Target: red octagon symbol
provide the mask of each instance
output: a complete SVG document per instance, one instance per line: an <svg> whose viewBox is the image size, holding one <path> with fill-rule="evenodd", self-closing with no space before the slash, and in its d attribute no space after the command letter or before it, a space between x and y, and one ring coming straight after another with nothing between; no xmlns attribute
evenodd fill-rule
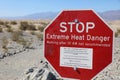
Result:
<svg viewBox="0 0 120 80"><path fill-rule="evenodd" d="M44 56L46 59L59 75L63 78L75 79L82 80L89 80L91 79L106 67L112 62L113 44L113 32L105 22L92 10L64 10L50 23L44 31L45 35L44 36Z"/></svg>

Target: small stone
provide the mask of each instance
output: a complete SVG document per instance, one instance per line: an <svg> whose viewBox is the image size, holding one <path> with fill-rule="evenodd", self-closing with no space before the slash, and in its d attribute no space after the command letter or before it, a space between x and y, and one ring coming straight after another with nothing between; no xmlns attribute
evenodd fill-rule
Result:
<svg viewBox="0 0 120 80"><path fill-rule="evenodd" d="M40 69L37 74L36 77L38 77L42 75L45 71L44 69Z"/></svg>
<svg viewBox="0 0 120 80"><path fill-rule="evenodd" d="M25 73L27 74L31 73L35 70L32 68L31 68Z"/></svg>
<svg viewBox="0 0 120 80"><path fill-rule="evenodd" d="M43 60L41 60L40 63L43 63Z"/></svg>
<svg viewBox="0 0 120 80"><path fill-rule="evenodd" d="M47 77L47 80L57 80L54 74L50 72L49 73Z"/></svg>
<svg viewBox="0 0 120 80"><path fill-rule="evenodd" d="M3 52L0 52L0 59L3 59L5 57Z"/></svg>

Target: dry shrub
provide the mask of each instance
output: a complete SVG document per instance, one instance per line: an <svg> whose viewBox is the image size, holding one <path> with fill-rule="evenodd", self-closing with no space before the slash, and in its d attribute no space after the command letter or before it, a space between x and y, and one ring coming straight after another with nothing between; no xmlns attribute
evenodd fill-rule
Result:
<svg viewBox="0 0 120 80"><path fill-rule="evenodd" d="M35 35L35 32L33 31L29 32L33 35Z"/></svg>
<svg viewBox="0 0 120 80"><path fill-rule="evenodd" d="M12 28L10 27L8 27L7 30L9 32L13 32Z"/></svg>
<svg viewBox="0 0 120 80"><path fill-rule="evenodd" d="M2 21L0 21L0 25L4 25L4 22Z"/></svg>
<svg viewBox="0 0 120 80"><path fill-rule="evenodd" d="M37 34L37 36L39 39L43 41L43 34Z"/></svg>
<svg viewBox="0 0 120 80"><path fill-rule="evenodd" d="M118 33L116 31L115 36L116 37L118 37Z"/></svg>
<svg viewBox="0 0 120 80"><path fill-rule="evenodd" d="M117 32L120 33L120 29L118 29Z"/></svg>
<svg viewBox="0 0 120 80"><path fill-rule="evenodd" d="M34 30L35 31L36 30L36 26L32 24L29 24L27 28L27 30Z"/></svg>
<svg viewBox="0 0 120 80"><path fill-rule="evenodd" d="M39 30L42 32L43 32L45 27L41 26L39 26L38 29Z"/></svg>
<svg viewBox="0 0 120 80"><path fill-rule="evenodd" d="M2 40L2 47L7 53L8 48L7 50L8 41L9 42L7 38L5 37L3 37Z"/></svg>
<svg viewBox="0 0 120 80"><path fill-rule="evenodd" d="M44 26L42 27L46 27L49 23L41 22L41 24Z"/></svg>
<svg viewBox="0 0 120 80"><path fill-rule="evenodd" d="M12 32L12 39L13 41L17 41L21 38L22 34L23 36L22 31L14 31L16 32Z"/></svg>
<svg viewBox="0 0 120 80"><path fill-rule="evenodd" d="M8 24L4 24L7 28L11 28L12 27Z"/></svg>
<svg viewBox="0 0 120 80"><path fill-rule="evenodd" d="M2 28L0 26L0 33L3 32Z"/></svg>
<svg viewBox="0 0 120 80"><path fill-rule="evenodd" d="M9 24L9 21L5 21L4 24L5 25Z"/></svg>
<svg viewBox="0 0 120 80"><path fill-rule="evenodd" d="M17 25L17 23L18 22L14 21L9 22L13 25Z"/></svg>
<svg viewBox="0 0 120 80"><path fill-rule="evenodd" d="M120 33L120 29L117 29L117 32L115 32L115 37L119 37L118 36Z"/></svg>
<svg viewBox="0 0 120 80"><path fill-rule="evenodd" d="M24 48L27 44L27 42L24 38L20 37L22 38L19 38L16 42L24 46Z"/></svg>
<svg viewBox="0 0 120 80"><path fill-rule="evenodd" d="M28 22L24 21L25 22L20 22L20 30L24 30L24 32L27 28L28 24Z"/></svg>
<svg viewBox="0 0 120 80"><path fill-rule="evenodd" d="M36 30L36 29L35 25L31 24L27 24L29 23L25 21L24 22L20 22L20 30L25 30L23 31L28 30Z"/></svg>
<svg viewBox="0 0 120 80"><path fill-rule="evenodd" d="M27 44L27 42L23 37L22 31L15 31L17 32L13 32L12 35L12 40L18 43L19 44L23 45L25 47Z"/></svg>

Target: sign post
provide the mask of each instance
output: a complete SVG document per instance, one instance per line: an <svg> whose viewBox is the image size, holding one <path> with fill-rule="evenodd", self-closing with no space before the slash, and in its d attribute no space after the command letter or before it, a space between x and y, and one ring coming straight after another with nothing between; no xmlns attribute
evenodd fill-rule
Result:
<svg viewBox="0 0 120 80"><path fill-rule="evenodd" d="M113 32L105 22L92 10L64 10L50 23L44 31L45 34L44 39L44 56L46 59L58 74L63 78L73 79L82 80L90 80L105 68L110 64L112 63L113 43Z"/></svg>

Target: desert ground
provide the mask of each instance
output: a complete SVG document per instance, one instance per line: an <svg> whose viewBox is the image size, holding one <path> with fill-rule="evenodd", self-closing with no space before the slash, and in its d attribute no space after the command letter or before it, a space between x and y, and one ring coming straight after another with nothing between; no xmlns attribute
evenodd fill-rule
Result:
<svg viewBox="0 0 120 80"><path fill-rule="evenodd" d="M44 56L43 47L43 31L44 29L51 20L15 20L17 21L9 20L0 20L0 80L47 80L46 77L48 77L48 73L51 72L54 76L60 80L61 80L59 77L44 61L44 59L43 54ZM120 21L107 21L108 25L114 30L115 34L114 46L115 46L113 58L113 63L98 75L93 79L96 80L120 80ZM45 70L46 73L45 74L41 74L39 77L35 78L35 75L40 74L36 72L41 70ZM45 69L42 69L43 68Z"/></svg>

